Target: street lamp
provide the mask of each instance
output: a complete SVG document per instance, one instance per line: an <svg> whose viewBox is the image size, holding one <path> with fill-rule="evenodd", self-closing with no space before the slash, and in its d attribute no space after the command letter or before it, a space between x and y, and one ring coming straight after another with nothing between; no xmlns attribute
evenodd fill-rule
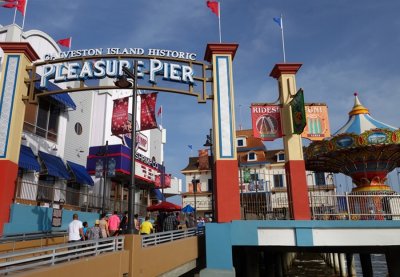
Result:
<svg viewBox="0 0 400 277"><path fill-rule="evenodd" d="M129 88L133 85L132 96L132 109L131 132L131 160L132 158L131 167L131 175L129 187L128 200L128 224L127 233L132 235L135 231L134 221L135 207L135 187L136 189L135 180L135 157L136 135L136 120L137 98L137 76L136 71L138 67L138 61L134 59L134 67L132 73L125 65L122 69L124 74L118 81L114 82L117 87L125 89ZM133 84L132 83L127 80L127 77L132 78Z"/></svg>
<svg viewBox="0 0 400 277"><path fill-rule="evenodd" d="M212 194L212 213L213 221L215 217L216 219L215 212L215 197L214 174L214 167L213 148L212 133L212 129L209 130L209 135L206 136L206 141L204 145L202 146L209 147L210 147L211 164L210 168L211 172L211 176Z"/></svg>
<svg viewBox="0 0 400 277"><path fill-rule="evenodd" d="M194 215L196 222L197 220L197 202L196 198L197 186L197 180L196 180L194 175L192 181L194 196Z"/></svg>

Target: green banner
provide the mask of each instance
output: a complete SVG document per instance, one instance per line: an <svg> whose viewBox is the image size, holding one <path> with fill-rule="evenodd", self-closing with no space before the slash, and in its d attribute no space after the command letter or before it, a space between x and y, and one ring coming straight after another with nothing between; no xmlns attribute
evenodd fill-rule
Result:
<svg viewBox="0 0 400 277"><path fill-rule="evenodd" d="M304 101L304 94L302 89L300 88L290 103L291 111L292 111L292 115L293 133L296 134L301 134L303 131L306 125L306 117Z"/></svg>

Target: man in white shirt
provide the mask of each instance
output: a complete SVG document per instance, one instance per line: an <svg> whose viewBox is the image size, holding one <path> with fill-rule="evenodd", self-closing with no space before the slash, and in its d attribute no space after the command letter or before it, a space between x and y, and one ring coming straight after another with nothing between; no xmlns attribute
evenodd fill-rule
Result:
<svg viewBox="0 0 400 277"><path fill-rule="evenodd" d="M85 240L85 238L83 232L83 225L81 221L79 220L78 219L78 214L74 214L73 216L73 220L68 226L68 236L69 236L68 240L69 244L71 242L76 242L82 240L80 239Z"/></svg>

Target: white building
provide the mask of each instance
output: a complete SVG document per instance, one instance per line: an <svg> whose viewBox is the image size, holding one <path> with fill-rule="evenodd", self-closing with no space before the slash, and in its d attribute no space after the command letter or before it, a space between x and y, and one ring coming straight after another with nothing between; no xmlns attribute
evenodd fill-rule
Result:
<svg viewBox="0 0 400 277"><path fill-rule="evenodd" d="M97 153L89 154L92 147L103 147L108 143L110 149L122 145L123 141L118 137L111 135L111 121L113 109L113 100L132 95L132 89L115 89L111 90L94 90L74 92L39 98L39 105L27 104L22 140L23 148L33 155L40 163L40 170L30 168L20 168L20 182L16 194L15 202L35 205L39 203L46 206L55 206L62 203L67 208L97 212L104 204L107 210L117 210L122 211L127 209L127 186L130 180L129 173L121 174L117 173L112 177L104 175L100 178L90 177L80 179L74 171L74 165L84 174L91 158L96 160ZM150 202L151 197L156 197L153 191L155 174L142 179L141 172L137 167L143 167L140 161L147 160L151 160L159 165L163 164L164 154L163 148L166 141L166 129L158 128L152 130L142 131L137 135L141 138L142 144L138 146L137 153L142 159L136 162L136 170L138 191L135 198L141 213L146 213L145 208ZM42 62L46 54L60 53L62 51L53 38L43 32L36 30L22 32L18 25L0 26L0 42L29 42L37 53ZM44 162L46 157L55 159L63 165L69 176L52 172ZM179 193L180 180L174 178L169 193ZM80 86L79 81L55 84L60 88L75 87ZM106 85L113 85L114 80L107 78L99 81L99 86ZM138 97L137 114L137 122L140 122L140 97ZM110 200L103 204L103 191ZM52 82L48 86L56 86ZM38 74L42 73L39 69Z"/></svg>

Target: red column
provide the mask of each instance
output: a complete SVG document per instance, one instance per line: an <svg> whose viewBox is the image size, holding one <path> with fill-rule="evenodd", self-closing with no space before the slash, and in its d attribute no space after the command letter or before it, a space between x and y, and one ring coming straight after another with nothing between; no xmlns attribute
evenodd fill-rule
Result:
<svg viewBox="0 0 400 277"><path fill-rule="evenodd" d="M232 71L232 61L238 47L238 44L208 44L205 55L205 60L212 63L213 71L213 134L214 174L214 197L216 214L215 218L217 222L227 222L240 219L239 177L236 150L236 136L234 106L234 95Z"/></svg>

